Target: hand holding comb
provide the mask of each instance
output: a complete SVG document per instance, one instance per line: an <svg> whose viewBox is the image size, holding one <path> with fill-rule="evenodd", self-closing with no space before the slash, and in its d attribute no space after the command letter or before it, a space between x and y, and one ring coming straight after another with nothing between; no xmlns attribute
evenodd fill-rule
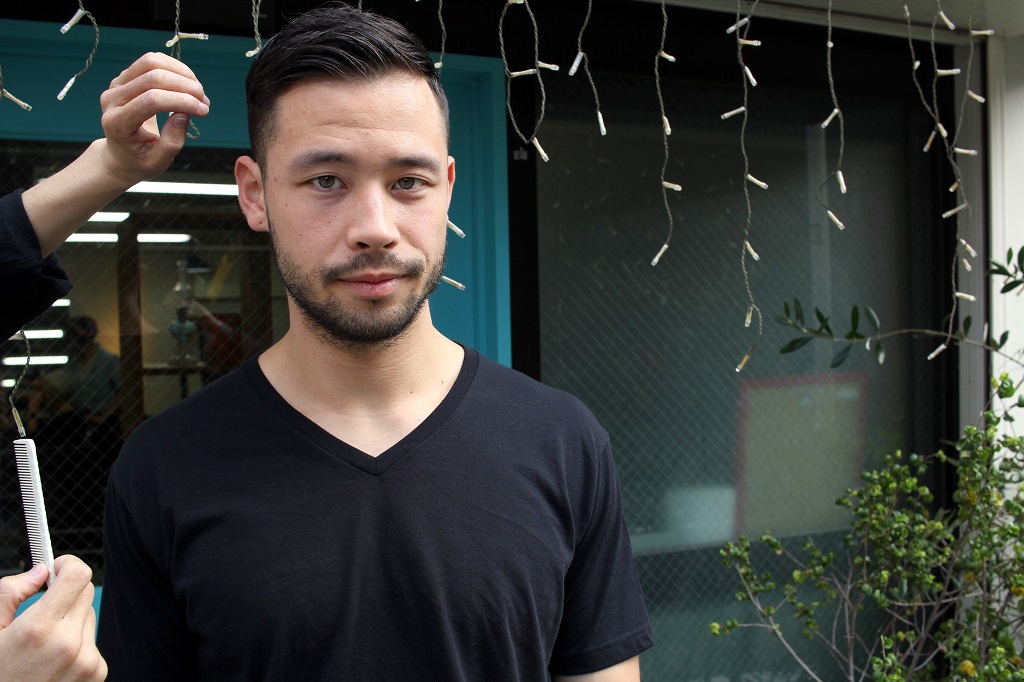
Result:
<svg viewBox="0 0 1024 682"><path fill-rule="evenodd" d="M28 535L32 564L45 563L48 570L47 585L50 586L54 573L54 562L37 459L35 444L32 439L22 438L14 441L14 448Z"/></svg>

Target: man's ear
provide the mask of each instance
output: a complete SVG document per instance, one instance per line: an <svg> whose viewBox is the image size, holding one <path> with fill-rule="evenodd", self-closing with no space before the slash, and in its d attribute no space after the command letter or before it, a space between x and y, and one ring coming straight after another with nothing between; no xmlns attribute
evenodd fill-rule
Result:
<svg viewBox="0 0 1024 682"><path fill-rule="evenodd" d="M251 157L243 156L236 160L234 171L239 193L239 203L249 225L252 230L262 232L268 231L268 221L262 175L259 165Z"/></svg>
<svg viewBox="0 0 1024 682"><path fill-rule="evenodd" d="M455 181L455 159L449 155L448 160L447 174L448 178L448 201L449 207L452 196L452 193Z"/></svg>

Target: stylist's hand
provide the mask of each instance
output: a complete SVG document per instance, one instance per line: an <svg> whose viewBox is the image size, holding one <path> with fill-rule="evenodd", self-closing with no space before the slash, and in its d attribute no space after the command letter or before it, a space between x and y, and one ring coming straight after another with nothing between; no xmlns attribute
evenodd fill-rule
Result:
<svg viewBox="0 0 1024 682"><path fill-rule="evenodd" d="M154 177L165 171L184 144L191 116L204 116L209 112L210 102L201 84L189 67L168 55L147 52L112 81L108 89L101 95L102 125L106 136L103 158L103 170L126 187ZM161 129L157 124L156 113L172 112Z"/></svg>
<svg viewBox="0 0 1024 682"><path fill-rule="evenodd" d="M0 579L0 680L43 682L86 682L105 680L108 668L95 645L95 613L93 607L94 588L91 582L92 570L76 557L67 555L55 560L55 575L52 584L40 598L15 619L15 614L19 605L38 591L46 581L47 571L45 565L38 565L28 572Z"/></svg>

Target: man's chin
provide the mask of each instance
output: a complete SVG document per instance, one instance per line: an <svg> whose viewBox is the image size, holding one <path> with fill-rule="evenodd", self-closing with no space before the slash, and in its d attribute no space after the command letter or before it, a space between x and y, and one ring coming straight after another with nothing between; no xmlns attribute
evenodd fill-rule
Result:
<svg viewBox="0 0 1024 682"><path fill-rule="evenodd" d="M333 298L332 303L312 306L298 305L305 326L324 341L347 350L395 345L406 334L422 311L426 301L417 299L418 303L411 303L409 299L399 302L389 298L362 301L357 309L344 308Z"/></svg>

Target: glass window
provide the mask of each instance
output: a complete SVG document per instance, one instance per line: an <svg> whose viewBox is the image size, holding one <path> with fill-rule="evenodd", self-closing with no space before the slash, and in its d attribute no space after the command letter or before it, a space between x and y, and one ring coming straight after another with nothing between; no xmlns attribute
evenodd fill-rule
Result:
<svg viewBox="0 0 1024 682"><path fill-rule="evenodd" d="M733 371L754 339L758 321L743 327L748 304L741 260L747 216L739 117L720 118L743 100L740 86L662 80L672 129L666 179L684 188L667 194L676 225L670 248L655 268L650 265L668 231L659 175L665 150L651 77L604 73L596 75L608 136L599 135L593 100L585 82L549 89L542 137L551 162L538 164L541 380L579 395L610 432L624 491L625 508L656 637L662 644L643 656L647 680L800 679L798 668L773 638L754 632L711 640L708 623L753 615L736 601L737 578L720 563L719 547L740 533L755 538L767 531L800 543L809 535L827 543L837 541L848 517L832 503L884 454L898 448L921 451L935 446L947 358L925 362L936 341L901 337L887 342L884 366L858 344L840 369L828 366L839 347L819 341L794 354L780 355L778 349L797 333L774 322L786 302L799 298L809 325L816 327L815 308L827 315L839 336L849 331L852 305L871 305L886 329L935 326L942 317L949 260L941 249L931 206L940 184L933 157L920 153L930 125L913 99L843 97L846 134L843 168L849 194L827 179L838 161L838 129L819 125L832 107L828 92L759 88L752 97L746 142L751 174L768 184L767 191L747 183L752 210L750 239L761 260L747 259L751 290L764 314L764 337L743 372ZM819 198L846 223L842 232L831 222ZM859 329L870 328L862 310Z"/></svg>
<svg viewBox="0 0 1024 682"><path fill-rule="evenodd" d="M98 583L102 583L101 526L106 477L124 439L143 419L167 408L265 348L287 329L287 307L265 235L251 232L239 209L232 168L240 150L186 147L159 181L190 183L181 193L130 192L120 197L58 249L59 257L75 285L70 295L25 328L30 333L33 361L16 395L20 412L37 444L54 552L74 553L93 565ZM0 191L5 193L31 184L69 163L83 150L80 144L0 141ZM0 566L16 569L28 559L16 472L12 457L3 457L0 472ZM25 367L7 362L26 354L23 342L7 340L0 348L3 358L2 379L10 385ZM204 194L218 188L205 188L198 183L228 187L228 194ZM2 419L9 421L9 410L2 411Z"/></svg>

